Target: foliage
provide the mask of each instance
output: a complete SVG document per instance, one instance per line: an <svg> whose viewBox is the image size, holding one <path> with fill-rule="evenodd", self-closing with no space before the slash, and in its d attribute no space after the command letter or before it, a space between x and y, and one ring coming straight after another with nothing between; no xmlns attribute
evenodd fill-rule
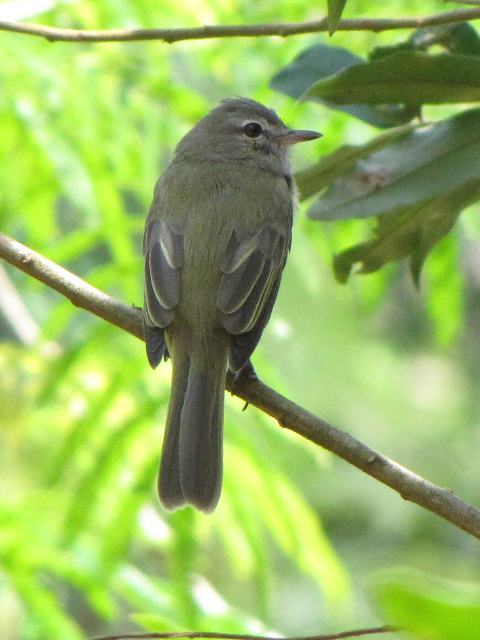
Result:
<svg viewBox="0 0 480 640"><path fill-rule="evenodd" d="M276 76L275 87L297 98L319 79L389 60L399 34L336 34L333 48L323 35L281 39L210 40L169 46L160 42L93 45L48 42L14 34L2 34L0 148L5 161L0 177L0 228L128 304L142 305L141 234L154 183L179 138L221 97L247 94L274 107L289 124L323 131L324 139L294 158L302 198L316 197L311 212L326 212L325 203L336 197L335 223L298 218L292 251L272 321L255 356L256 369L272 386L431 478L474 501L479 470L464 461L478 443L472 426L478 418L479 342L475 328L480 306L475 258L480 230L473 215L456 216L475 199L478 110L435 107L433 125L415 123L419 105L335 105L314 94L301 104L268 89L267 79ZM447 525L402 503L368 479L284 432L259 412L228 398L226 416L225 486L219 509L209 517L187 511L167 515L158 507L155 484L169 385L168 364L150 372L140 343L78 310L54 293L12 269L4 269L13 291L1 291L4 304L22 303L14 324L0 314L0 635L7 640L73 639L134 629L209 629L228 632L268 632L302 635L371 624L376 612L366 597L366 575L399 562L466 581L478 573L477 551ZM286 3L215 2L153 3L143 0L14 3L19 17L57 26L91 29L313 19L318 8L299 0ZM363 168L380 164L392 179L380 194L371 171L356 204L365 203L364 214L377 216L375 238L365 241L365 220L348 218L340 201ZM354 263L368 271L408 254L415 277L434 243L435 249L426 265L424 298L413 292L400 264L338 288L325 265L337 253L336 271L344 280ZM437 57L428 47L448 44L445 55L475 56L476 36L470 29L468 37L429 31L414 34L405 54ZM440 11L444 3L432 0L419 6L404 0L395 9L398 13ZM395 11L362 0L350 1L345 8L355 14ZM379 620L392 615L387 596L378 595ZM394 201L395 184L404 181L406 201ZM345 3L336 2L329 27L334 29ZM366 123L386 130L372 139ZM38 338L26 338L25 323L35 327ZM388 204L372 209L381 195ZM438 347L437 338L456 349Z"/></svg>
<svg viewBox="0 0 480 640"><path fill-rule="evenodd" d="M475 154L478 110L471 110L450 119L437 122L406 133L401 129L392 141L383 136L343 156L337 151L320 162L324 166L333 161L336 171L316 184L318 168L309 169L309 195L328 187L309 211L313 218L334 220L359 217L378 216L374 238L343 251L334 261L335 275L343 283L356 263L361 265L360 273L370 273L390 261L410 256L412 274L417 286L425 258L438 241L450 230L461 211L480 197L470 150ZM345 49L318 45L305 50L289 65L274 76L272 86L290 95L319 101L379 127L390 127L405 123L420 115L423 105L479 102L480 38L471 24L457 24L417 30L407 39L394 44L373 49L367 62ZM433 54L428 51L433 46L442 46L447 53ZM457 184L456 177L463 172L472 174L466 177ZM457 127L460 138L464 134L468 142L457 142Z"/></svg>
<svg viewBox="0 0 480 640"><path fill-rule="evenodd" d="M392 570L376 577L374 587L375 597L390 619L402 628L412 632L415 636L429 638L433 640L473 640L479 637L480 630L480 590L477 585L463 584L422 575L411 571L399 570Z"/></svg>

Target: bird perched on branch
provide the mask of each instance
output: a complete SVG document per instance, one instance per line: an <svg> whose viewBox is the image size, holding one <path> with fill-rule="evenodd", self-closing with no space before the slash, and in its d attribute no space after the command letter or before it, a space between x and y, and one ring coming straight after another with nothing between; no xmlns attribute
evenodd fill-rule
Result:
<svg viewBox="0 0 480 640"><path fill-rule="evenodd" d="M147 354L151 366L155 368L163 357L172 357L172 383L158 484L159 498L166 509L174 509L188 503L205 512L212 512L219 499L222 481L222 456L224 391L227 368L238 374L244 370L253 375L250 358L270 317L290 245L293 214L296 204L296 191L289 164L289 149L292 144L321 137L318 132L288 129L274 111L250 99L226 99L196 124L179 143L172 160L157 182L144 233L145 279L144 323Z"/></svg>

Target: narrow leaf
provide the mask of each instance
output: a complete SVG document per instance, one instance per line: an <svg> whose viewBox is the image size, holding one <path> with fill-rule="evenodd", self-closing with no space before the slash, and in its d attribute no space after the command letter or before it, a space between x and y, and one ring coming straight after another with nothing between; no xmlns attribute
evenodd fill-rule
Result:
<svg viewBox="0 0 480 640"><path fill-rule="evenodd" d="M327 17L329 32L330 35L333 35L341 19L342 14L347 0L328 0L328 13Z"/></svg>

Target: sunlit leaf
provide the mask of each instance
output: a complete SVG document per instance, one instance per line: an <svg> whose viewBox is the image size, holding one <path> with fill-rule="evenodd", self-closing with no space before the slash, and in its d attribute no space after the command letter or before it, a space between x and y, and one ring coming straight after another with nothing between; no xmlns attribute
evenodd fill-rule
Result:
<svg viewBox="0 0 480 640"><path fill-rule="evenodd" d="M31 617L27 623L28 637L37 640L42 640L47 637L54 637L59 635L66 640L82 640L83 635L79 628L60 604L54 593L28 572L20 569L11 575L12 581Z"/></svg>
<svg viewBox="0 0 480 640"><path fill-rule="evenodd" d="M406 570L393 570L380 576L375 580L373 590L376 602L381 609L385 619L401 628L414 633L416 637L427 640L477 640L480 634L480 587L476 584L464 584Z"/></svg>
<svg viewBox="0 0 480 640"><path fill-rule="evenodd" d="M30 135L36 139L42 150L50 160L56 172L57 178L61 184L64 191L75 205L84 209L88 217L88 224L95 224L95 214L97 206L91 177L81 158L49 124L32 103L23 98L16 104L18 117L30 131Z"/></svg>
<svg viewBox="0 0 480 640"><path fill-rule="evenodd" d="M154 453L149 464L143 464L143 469L137 470L134 482L124 490L117 501L101 539L103 563L106 572L111 571L128 556L128 550L136 532L138 524L138 517L140 509L145 501L145 496L149 494L158 469L159 453Z"/></svg>
<svg viewBox="0 0 480 640"><path fill-rule="evenodd" d="M243 481L238 487L238 493L247 502L247 495L256 495L257 506L250 506L241 516L244 523L246 514L251 513L257 526L263 523L278 546L296 562L301 569L313 577L332 606L340 607L348 596L349 587L348 580L338 559L328 542L315 517L303 499L281 474L265 464L255 465L249 459L252 455L246 457L244 451L238 449L230 459L234 458L236 466L242 470ZM298 530L297 523L300 519L303 523L303 531Z"/></svg>
<svg viewBox="0 0 480 640"><path fill-rule="evenodd" d="M134 566L125 563L118 572L115 577L115 586L119 594L136 609L140 609L145 612L160 613L166 611L174 611L174 598L175 586L172 581L164 580L151 576L147 573L138 569ZM171 620L172 628L175 626L174 620Z"/></svg>
<svg viewBox="0 0 480 640"><path fill-rule="evenodd" d="M431 253L424 267L425 279L429 293L426 304L430 315L433 319L437 342L441 345L449 345L459 338L465 325L465 313L464 315L466 293L467 289L462 272L457 266L461 264L462 256L462 246L459 240L459 233L451 232L442 239Z"/></svg>
<svg viewBox="0 0 480 640"><path fill-rule="evenodd" d="M153 403L145 403L139 412L123 421L110 433L105 429L99 445L92 441L93 449L91 457L91 462L77 484L75 490L75 497L65 517L65 541L70 542L88 522L97 508L102 510L102 499L111 489L120 500L118 481L111 481L116 471L122 469L128 459L128 446L137 434L151 423L155 406ZM121 377L115 379L115 384L106 388L106 393L114 397L122 381ZM122 533L124 546L128 541L128 532L132 531L135 522L129 520L128 525ZM117 500L111 498L108 502L111 510ZM138 501L134 501L131 507L139 507ZM92 433L84 432L86 436L91 438ZM110 523L116 520L110 516ZM151 418L147 424L146 417ZM103 403L98 406L102 410ZM147 469L152 469L150 464Z"/></svg>
<svg viewBox="0 0 480 640"><path fill-rule="evenodd" d="M167 632L169 633L177 631L178 632L182 631L181 626L175 623L175 621L163 615L151 613L135 613L130 616L133 621L146 629L147 631L159 633L163 633Z"/></svg>

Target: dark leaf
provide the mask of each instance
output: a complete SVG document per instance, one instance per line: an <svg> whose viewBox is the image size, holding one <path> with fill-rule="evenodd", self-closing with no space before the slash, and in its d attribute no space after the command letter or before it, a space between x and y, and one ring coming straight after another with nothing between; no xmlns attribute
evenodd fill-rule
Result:
<svg viewBox="0 0 480 640"><path fill-rule="evenodd" d="M437 44L452 52L471 55L480 55L480 38L476 30L471 24L464 22L464 23L445 25L417 30L413 33L408 42L416 49L426 49L432 45Z"/></svg>
<svg viewBox="0 0 480 640"><path fill-rule="evenodd" d="M368 63L355 65L327 78L318 81L307 92L307 96L316 96L325 100L344 105L357 103L376 104L401 103L411 105L445 103L473 102L480 100L480 59L476 56L453 53L447 54L431 55L416 51L400 51Z"/></svg>
<svg viewBox="0 0 480 640"><path fill-rule="evenodd" d="M428 638L432 640L476 640L480 633L480 590L478 585L451 581L403 569L398 569L382 573L374 582L374 597L384 616L388 621L413 634L415 638Z"/></svg>
<svg viewBox="0 0 480 640"><path fill-rule="evenodd" d="M471 24L466 22L457 24L450 24L419 29L415 31L407 40L391 45L376 47L369 53L369 60L371 61L379 59L400 51L425 51L434 45L438 45L450 52L455 53L471 55L480 55L480 38L477 32Z"/></svg>
<svg viewBox="0 0 480 640"><path fill-rule="evenodd" d="M463 208L480 198L480 179L477 178L466 185L461 186L445 195L433 198L423 203L407 207L393 214L378 216L374 239L350 248L338 255L334 259L334 270L337 281L346 282L355 264L359 264L359 273L370 273L376 271L386 263L409 256L411 273L416 285L419 285L420 272L426 257L437 242L449 232Z"/></svg>
<svg viewBox="0 0 480 640"><path fill-rule="evenodd" d="M329 185L336 179L343 175L354 167L358 160L376 151L413 130L413 125L408 124L390 130L376 137L366 144L361 146L345 145L329 155L324 157L315 165L295 174L295 179L299 192L301 200L305 200Z"/></svg>
<svg viewBox="0 0 480 640"><path fill-rule="evenodd" d="M275 89L297 99L303 96L307 99L324 104L331 108L345 112L361 120L378 127L383 128L393 127L410 121L418 113L415 108L392 104L371 106L358 104L342 105L330 103L316 95L305 95L309 88L320 79L328 77L352 66L364 64L364 60L356 56L346 49L324 45L316 45L303 51L294 59L292 63L275 75L270 84Z"/></svg>
<svg viewBox="0 0 480 640"><path fill-rule="evenodd" d="M369 62L381 59L396 53L404 51L411 51L415 48L411 41L407 40L407 41L400 42L393 45L381 46L375 47L368 55Z"/></svg>
<svg viewBox="0 0 480 640"><path fill-rule="evenodd" d="M444 195L478 177L478 159L480 155L480 110L470 110L450 119L414 130L372 154L360 158L352 169L347 169L343 176L335 180L331 186L315 203L309 211L310 217L326 220L375 216L416 206L434 198Z"/></svg>

